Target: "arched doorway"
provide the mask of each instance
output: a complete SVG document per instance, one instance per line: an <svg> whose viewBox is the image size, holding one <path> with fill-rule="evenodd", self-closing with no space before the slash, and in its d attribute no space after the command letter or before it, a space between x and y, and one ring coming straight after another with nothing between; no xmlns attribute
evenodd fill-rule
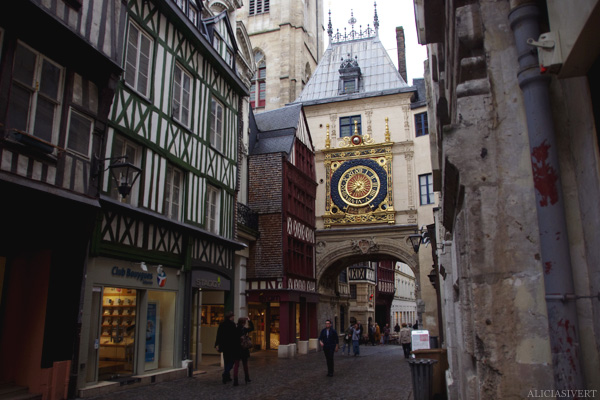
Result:
<svg viewBox="0 0 600 400"><path fill-rule="evenodd" d="M348 267L374 261L399 261L407 265L413 272L416 280L415 293L417 305L417 318L421 319L425 308L423 304L427 303L435 307L435 297L430 299L422 298L421 285L422 278L418 258L407 240L409 235L414 233L416 226L402 226L363 227L354 229L326 229L317 231L317 241L316 274L320 299L317 312L319 324L326 319L341 321L343 314L345 324L355 318L366 324L369 318L375 319L375 304L367 302L366 305L350 307L350 299L354 294L339 281L340 274ZM370 296L368 284L358 296ZM346 326L336 326L336 329L344 330ZM364 277L368 281L370 277Z"/></svg>

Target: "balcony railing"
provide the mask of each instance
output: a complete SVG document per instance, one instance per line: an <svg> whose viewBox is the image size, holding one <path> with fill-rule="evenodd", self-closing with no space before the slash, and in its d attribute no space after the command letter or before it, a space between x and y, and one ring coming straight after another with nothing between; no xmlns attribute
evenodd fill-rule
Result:
<svg viewBox="0 0 600 400"><path fill-rule="evenodd" d="M258 213L252 210L247 206L241 203L237 203L237 223L250 229L254 231L258 231Z"/></svg>

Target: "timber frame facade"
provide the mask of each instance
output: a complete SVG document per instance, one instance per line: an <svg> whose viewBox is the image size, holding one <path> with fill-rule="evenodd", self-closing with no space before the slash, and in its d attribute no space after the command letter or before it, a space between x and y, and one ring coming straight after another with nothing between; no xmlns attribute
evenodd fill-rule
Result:
<svg viewBox="0 0 600 400"><path fill-rule="evenodd" d="M99 154L108 127L108 116L117 80L122 71L126 9L122 0L109 0L94 8L90 1L28 0L15 2L3 2L0 8L0 182L2 222L0 244L0 382L9 382L46 398L63 398L74 395L78 363L73 350L79 339L82 323L80 299L89 247L100 206L96 190L91 181L93 157ZM68 385L53 385L52 382L68 382Z"/></svg>
<svg viewBox="0 0 600 400"><path fill-rule="evenodd" d="M2 196L4 227L0 243L0 346L0 379L48 396L63 396L49 382L59 379L69 382L68 396L84 397L118 389L123 383L146 382L188 374L183 362L202 349L197 332L201 328L198 274L213 274L223 287L213 293L225 310L233 307L235 252L243 247L236 239L236 220L241 108L249 91L235 71L238 49L227 11L202 19L201 3L185 0L107 0L98 7L91 0L30 0L2 6L0 21L0 185ZM127 198L120 197L108 167L122 157L142 170ZM157 334L151 340L143 334L151 322ZM130 306L117 319L115 304ZM33 22L48 34L35 34L30 28ZM41 365L21 356L25 353L42 360Z"/></svg>

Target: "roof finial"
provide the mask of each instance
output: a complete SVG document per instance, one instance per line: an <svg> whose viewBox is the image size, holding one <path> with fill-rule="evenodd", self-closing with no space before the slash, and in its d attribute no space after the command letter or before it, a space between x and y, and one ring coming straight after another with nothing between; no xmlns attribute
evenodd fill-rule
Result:
<svg viewBox="0 0 600 400"><path fill-rule="evenodd" d="M331 43L333 32L332 27L331 14L331 10L329 10L329 19L327 32L328 34L330 43Z"/></svg>
<svg viewBox="0 0 600 400"><path fill-rule="evenodd" d="M351 8L351 17L348 21L348 22L351 26L352 27L352 31L354 31L354 26L357 21L353 14L353 10Z"/></svg>
<svg viewBox="0 0 600 400"><path fill-rule="evenodd" d="M390 142L391 139L390 136L388 121L388 117L386 117L385 120L386 127L385 130L385 142Z"/></svg>
<svg viewBox="0 0 600 400"><path fill-rule="evenodd" d="M375 8L374 17L374 25L375 33L378 34L379 25L379 21L377 13L376 2L375 0L374 5L374 10Z"/></svg>

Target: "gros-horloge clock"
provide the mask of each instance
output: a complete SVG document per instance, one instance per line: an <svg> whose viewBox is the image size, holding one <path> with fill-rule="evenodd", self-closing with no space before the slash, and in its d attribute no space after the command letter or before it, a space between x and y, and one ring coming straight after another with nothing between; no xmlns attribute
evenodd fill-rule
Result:
<svg viewBox="0 0 600 400"><path fill-rule="evenodd" d="M387 195L387 172L375 160L369 159L356 159L344 162L338 169L333 172L331 179L331 197L334 204L340 209L346 212L349 207L361 207L368 206L371 210L375 210Z"/></svg>

